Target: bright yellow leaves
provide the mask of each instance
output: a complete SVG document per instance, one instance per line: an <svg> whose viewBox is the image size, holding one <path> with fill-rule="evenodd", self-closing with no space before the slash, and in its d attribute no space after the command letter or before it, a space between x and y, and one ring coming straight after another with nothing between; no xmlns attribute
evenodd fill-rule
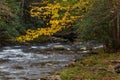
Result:
<svg viewBox="0 0 120 80"><path fill-rule="evenodd" d="M36 38L37 38L42 35L46 36L50 36L57 32L62 30L62 28L60 27L53 27L49 28L39 28L36 30L28 30L26 31L26 35L21 36L17 38L17 41L22 42L30 41Z"/></svg>
<svg viewBox="0 0 120 80"><path fill-rule="evenodd" d="M71 23L74 23L76 19L81 18L82 18L80 14L80 16L76 15L72 15L71 13L73 9L73 12L76 6L70 7L72 6L65 6L67 7L63 6L65 7L62 6L58 3L53 4L49 3L47 3L43 6L37 7L32 7L32 9L30 11L31 17L38 17L38 18L43 20L44 21L48 21L50 22L46 22L46 24L51 26L44 28L39 28L36 30L32 30L30 29L26 31L26 35L24 35L17 37L17 41L22 42L30 41L36 39L34 38L38 38L38 37L43 35L44 36L50 36L60 31L62 31L62 29L69 27L73 24ZM86 3L87 2L82 2L79 6L82 5L83 7ZM61 14L60 11L63 11Z"/></svg>

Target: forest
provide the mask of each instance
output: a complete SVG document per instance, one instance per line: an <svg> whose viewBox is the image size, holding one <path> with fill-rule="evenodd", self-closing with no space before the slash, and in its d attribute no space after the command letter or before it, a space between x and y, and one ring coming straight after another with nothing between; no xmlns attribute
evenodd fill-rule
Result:
<svg viewBox="0 0 120 80"><path fill-rule="evenodd" d="M45 77L39 77L42 80L120 80L119 74L120 72L120 53L119 55L120 49L120 0L0 0L0 62L0 66L7 66L7 64L15 63L11 67L14 65L14 68L20 70L28 67L24 66L21 67L22 64L17 66L15 62L8 62L9 58L1 57L3 54L7 56L11 54L12 58L14 57L18 60L17 56L22 60L24 60L24 64L23 65L27 64L33 67L33 66L38 67L38 65L43 67L47 66L51 66L57 65L58 72L53 71L51 76L48 78L47 74L45 74ZM27 77L16 77L12 76L12 78L3 77L3 75L7 75L0 70L0 79L3 80L39 80L32 76L34 74L29 75L25 74ZM52 62L50 55L52 55L56 59L55 55L59 58L64 60L65 57L70 62L65 63L63 68L68 67L59 72L58 66L61 67L65 61L61 63L60 62ZM84 60L82 57L74 57L77 59L70 61L70 54L74 56L76 55L80 56L81 55L87 55ZM51 61L47 62L38 62L43 59L46 53L47 56ZM29 55L38 56L38 52L42 57L38 57L40 58L35 57L35 60ZM28 56L33 61L29 64ZM32 73L34 68L29 67ZM39 72L34 72L37 74L35 75L40 75ZM25 59L22 57L26 55ZM62 64L59 66L56 64ZM40 70L38 69L36 68L36 71ZM24 52L25 54L21 56ZM51 54L55 52L56 54ZM13 73L8 73L11 74Z"/></svg>
<svg viewBox="0 0 120 80"><path fill-rule="evenodd" d="M120 37L119 24L119 1L117 0L114 1L110 0L97 0L99 1L91 0L74 0L70 1L64 0L59 1L45 0L46 1L38 0L33 0L29 1L25 0L21 0L17 1L13 0L4 0L0 1L1 6L0 19L0 32L1 36L0 40L0 44L3 45L18 43L23 42L31 42L29 43L36 41L40 42L49 41L48 38L52 37L52 36L65 38L72 42L75 41L86 41L95 40L105 45L105 47L109 49L114 51L118 51L120 46L120 42L119 37Z"/></svg>

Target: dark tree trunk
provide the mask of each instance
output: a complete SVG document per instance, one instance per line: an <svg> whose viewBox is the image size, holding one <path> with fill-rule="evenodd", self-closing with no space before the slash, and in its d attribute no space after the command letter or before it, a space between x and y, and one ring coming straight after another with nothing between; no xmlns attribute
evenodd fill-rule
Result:
<svg viewBox="0 0 120 80"><path fill-rule="evenodd" d="M120 12L120 7L119 9L120 5L120 1L118 0L107 0L110 2L108 3L110 10L110 21L109 25L110 23L108 30L109 28L109 36L111 40L110 43L108 39L108 41L105 41L106 46L108 50L114 52L118 52L120 48L120 14L119 16Z"/></svg>
<svg viewBox="0 0 120 80"><path fill-rule="evenodd" d="M27 23L31 21L31 17L29 12L30 10L30 5L31 1L29 0L21 0L21 6L20 4L21 10L21 15L24 23Z"/></svg>

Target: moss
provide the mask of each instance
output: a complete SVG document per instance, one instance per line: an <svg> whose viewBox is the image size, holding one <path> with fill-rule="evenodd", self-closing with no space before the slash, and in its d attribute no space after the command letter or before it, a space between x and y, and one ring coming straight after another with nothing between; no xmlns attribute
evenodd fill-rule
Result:
<svg viewBox="0 0 120 80"><path fill-rule="evenodd" d="M81 60L77 62L75 67L72 67L64 70L60 72L60 73L62 80L85 80L83 79L90 80L120 80L120 74L115 73L112 71L111 64L108 62L111 60L119 60L120 58L120 54L97 54L99 55L94 55L86 58L86 59Z"/></svg>
<svg viewBox="0 0 120 80"><path fill-rule="evenodd" d="M79 68L77 67L72 67L74 68L70 68L65 70L61 72L61 79L64 80L71 80L73 76L75 76L78 71Z"/></svg>

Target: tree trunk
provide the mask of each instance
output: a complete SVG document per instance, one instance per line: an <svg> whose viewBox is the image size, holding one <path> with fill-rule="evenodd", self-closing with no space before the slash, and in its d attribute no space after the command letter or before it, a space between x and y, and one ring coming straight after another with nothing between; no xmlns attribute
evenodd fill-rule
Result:
<svg viewBox="0 0 120 80"><path fill-rule="evenodd" d="M120 11L120 8L119 10L120 4L119 5L120 1L118 0L109 0L109 5L111 12L110 10L112 18L111 21L112 21L110 26L111 30L110 28L110 34L109 32L110 35L109 36L111 37L112 41L110 44L111 44L111 50L115 51L113 52L118 52L120 48L120 13L119 15Z"/></svg>
<svg viewBox="0 0 120 80"><path fill-rule="evenodd" d="M21 3L21 14L24 22L26 23L31 21L31 17L29 12L30 10L30 0L22 0Z"/></svg>
<svg viewBox="0 0 120 80"><path fill-rule="evenodd" d="M120 48L120 1L118 0L116 0L115 6L116 14L116 26L117 30L116 33L117 31L116 36L116 40L117 52Z"/></svg>

